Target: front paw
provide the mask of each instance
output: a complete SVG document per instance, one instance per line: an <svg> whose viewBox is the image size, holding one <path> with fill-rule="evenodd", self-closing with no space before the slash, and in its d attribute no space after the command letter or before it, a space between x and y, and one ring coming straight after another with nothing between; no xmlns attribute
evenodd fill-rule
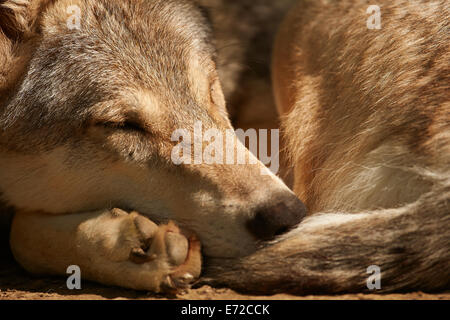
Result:
<svg viewBox="0 0 450 320"><path fill-rule="evenodd" d="M139 240L139 245L132 248L129 255L129 260L136 264L144 264L158 262L157 265L168 267L161 281L160 288L162 292L175 293L181 289L189 288L192 283L200 276L201 268L201 244L195 235L184 232L171 221L167 224L158 226L149 219L134 212L129 215L134 222Z"/></svg>

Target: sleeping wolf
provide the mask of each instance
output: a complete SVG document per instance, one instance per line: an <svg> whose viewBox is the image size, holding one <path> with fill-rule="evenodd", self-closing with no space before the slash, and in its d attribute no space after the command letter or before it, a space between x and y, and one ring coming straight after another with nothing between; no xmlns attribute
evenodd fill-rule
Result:
<svg viewBox="0 0 450 320"><path fill-rule="evenodd" d="M215 64L215 52L207 19L199 6L191 1L83 1L17 1L5 1L2 5L1 67L0 152L0 189L4 203L17 209L11 232L11 246L16 259L28 270L35 273L65 274L68 265L78 265L86 279L132 288L158 291L176 288L194 280L200 272L200 239L205 255L224 257L243 256L256 250L259 239L268 239L297 224L305 214L305 207L288 188L234 138L237 148L250 158L249 164L223 164L175 165L171 156L175 143L171 137L177 129L192 130L199 121L205 130L212 128L224 132L231 129ZM172 224L159 228L144 216L163 224L173 219L182 230Z"/></svg>
<svg viewBox="0 0 450 320"><path fill-rule="evenodd" d="M383 24L380 30L367 30L366 2L303 1L291 12L280 33L274 59L275 92L295 170L295 191L314 214L286 235L280 236L304 219L306 208L274 174L261 174L263 163L241 165L217 164L175 165L171 156L174 145L171 134L181 127L193 132L196 122L223 132L232 128L226 110L218 72L211 30L205 12L196 2L179 0L96 1L80 0L31 1L13 0L3 2L1 15L0 142L0 189L3 202L16 208L11 234L11 246L17 260L31 273L64 274L68 265L80 265L83 277L103 283L153 291L175 290L194 281L200 274L200 241L207 260L206 271L210 281L238 289L263 293L280 291L298 293L366 291L366 268L377 264L382 272L382 290L416 289L427 290L446 288L449 281L449 169L448 38L448 5L443 2L414 2L400 1L382 6ZM246 150L248 160L255 157ZM243 150L238 141L235 149Z"/></svg>

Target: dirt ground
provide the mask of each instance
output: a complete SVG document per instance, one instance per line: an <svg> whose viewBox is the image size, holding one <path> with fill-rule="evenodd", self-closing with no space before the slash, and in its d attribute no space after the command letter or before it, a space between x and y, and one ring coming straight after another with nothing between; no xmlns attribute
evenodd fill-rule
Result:
<svg viewBox="0 0 450 320"><path fill-rule="evenodd" d="M343 299L362 300L377 300L382 299L407 300L450 300L450 292L435 294L428 294L419 292L404 294L388 294L390 295L364 294L342 295L336 296L307 296L301 297L283 294L268 296L252 296L240 294L228 289L218 289L205 286L196 289L192 289L175 297L171 297L161 296L143 292L113 287L108 287L89 282L83 281L81 290L69 290L66 286L66 279L56 277L52 278L34 277L28 274L19 267L14 261L10 255L4 256L3 254L0 258L0 300L104 300L108 299L123 300L129 299L136 300L153 300L158 299L162 300L171 299L194 300L262 300L270 299L281 300L311 300L328 299L339 300Z"/></svg>

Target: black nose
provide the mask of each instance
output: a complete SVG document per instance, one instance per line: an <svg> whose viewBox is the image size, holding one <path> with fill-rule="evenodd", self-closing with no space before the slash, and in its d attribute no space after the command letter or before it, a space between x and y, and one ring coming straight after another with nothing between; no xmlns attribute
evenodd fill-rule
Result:
<svg viewBox="0 0 450 320"><path fill-rule="evenodd" d="M253 218L247 222L247 227L252 234L261 240L269 240L288 231L299 223L306 215L307 210L304 204L294 196L293 196L288 199L266 207L259 209Z"/></svg>

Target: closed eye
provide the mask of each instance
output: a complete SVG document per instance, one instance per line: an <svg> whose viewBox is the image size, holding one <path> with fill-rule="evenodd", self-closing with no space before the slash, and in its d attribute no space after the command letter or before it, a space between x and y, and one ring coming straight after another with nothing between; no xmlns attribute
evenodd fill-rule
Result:
<svg viewBox="0 0 450 320"><path fill-rule="evenodd" d="M126 131L137 132L146 133L146 131L141 124L131 121L116 122L112 121L106 121L108 122L103 122L97 123L97 126L101 126L109 129L122 130Z"/></svg>

